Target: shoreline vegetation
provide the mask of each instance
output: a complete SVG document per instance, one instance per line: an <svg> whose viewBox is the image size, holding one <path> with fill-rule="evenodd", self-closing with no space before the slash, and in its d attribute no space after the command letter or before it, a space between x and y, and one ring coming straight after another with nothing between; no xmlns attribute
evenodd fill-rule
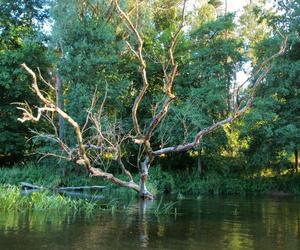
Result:
<svg viewBox="0 0 300 250"><path fill-rule="evenodd" d="M183 198L210 195L278 194L283 195L300 193L299 182L300 115L299 89L300 49L299 1L279 0L271 6L266 6L265 0L245 1L238 12L227 11L227 1L213 0L204 0L192 7L188 0L148 1L104 0L7 0L0 4L0 84L0 169L0 184L19 186L22 181L42 187L52 192L61 187L70 187L103 185L114 191L113 185L134 191L142 200L159 199L162 194L171 194Z"/></svg>
<svg viewBox="0 0 300 250"><path fill-rule="evenodd" d="M136 198L135 194L129 190L114 187L107 182L103 181L99 183L99 179L87 178L85 172L78 172L77 169L69 170L71 172L66 175L58 168L49 167L42 165L38 167L34 164L30 162L22 166L18 166L0 169L0 210L16 210L20 211L25 209L34 210L63 210L75 212L91 212L96 210L107 211L112 211L124 208L120 201ZM161 196L164 194L170 194L178 199L191 198L198 198L204 195L266 195L283 196L296 195L300 194L300 174L290 174L270 176L236 177L227 177L215 175L210 175L203 177L196 173L191 174L191 171L182 171L172 172L162 171L158 166L151 169L151 178L149 178L149 189L157 196ZM104 191L95 193L95 197L104 194L103 199L83 198L74 198L52 191L60 187L82 185L94 185L97 184L107 186L108 191ZM28 195L22 194L21 190L20 183L25 181L45 188L39 192L33 192ZM134 178L138 178L137 174Z"/></svg>

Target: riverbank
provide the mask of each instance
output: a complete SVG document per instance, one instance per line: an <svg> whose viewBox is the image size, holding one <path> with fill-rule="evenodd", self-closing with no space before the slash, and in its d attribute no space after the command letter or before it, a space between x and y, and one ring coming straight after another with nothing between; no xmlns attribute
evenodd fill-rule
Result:
<svg viewBox="0 0 300 250"><path fill-rule="evenodd" d="M300 194L300 174L292 174L269 176L249 176L227 177L216 175L201 176L195 171L177 171L172 173L164 172L157 168L155 171L154 169L151 176L151 170L149 181L155 184L157 190L163 190L168 193L170 192L179 195L196 197L199 195L244 195L248 194L253 195L263 194L272 195L296 195Z"/></svg>
<svg viewBox="0 0 300 250"><path fill-rule="evenodd" d="M17 166L10 168L0 168L0 210L4 211L49 210L61 211L75 213L80 212L89 213L95 211L106 211L110 212L123 211L131 201L137 201L138 197L133 191L111 185L109 182L96 178L91 178L83 171L77 168L69 169L67 173L58 168L50 167L43 165L38 166L30 162L22 166ZM268 177L244 177L226 178L215 175L200 176L197 172L183 171L166 172L157 167L152 167L149 172L148 185L149 190L158 197L158 202L161 202L164 194L171 194L172 199L181 200L186 198L201 199L205 196L218 195L222 196L226 195L239 195L237 196L252 195L290 196L300 194L300 175L287 175ZM101 185L106 186L105 191L100 192L86 192L86 196L79 195L74 197L67 194L58 193L59 187L70 186L92 186L94 185ZM156 214L166 214L175 212L173 202L165 204L152 212ZM28 182L42 187L41 190L25 193L21 188L21 182ZM138 181L139 176L135 174L134 178ZM95 198L101 196L101 199Z"/></svg>
<svg viewBox="0 0 300 250"><path fill-rule="evenodd" d="M200 195L229 195L233 194L237 195L254 194L278 194L283 195L296 194L300 194L300 174L279 175L270 177L262 176L250 176L228 177L214 175L200 176L197 172L189 171L182 171L166 172L157 167L152 167L149 172L148 183L148 187L153 194L160 195L164 193L172 194L182 196L189 196L196 197ZM10 168L0 168L0 185L9 185L18 186L22 182L26 182L38 185L52 190L58 187L71 186L81 186L104 185L112 189L117 188L104 180L97 178L90 178L84 170L77 168L65 170L58 168L41 165L38 166L31 162L21 166L17 166ZM135 175L134 177L137 182L139 177Z"/></svg>
<svg viewBox="0 0 300 250"><path fill-rule="evenodd" d="M67 212L91 212L97 207L97 203L83 199L75 199L57 194L51 193L49 191L45 191L33 192L29 194L22 193L19 187L15 186L7 185L0 185L0 210L5 211L9 211L14 210L18 211L39 210L53 210Z"/></svg>
<svg viewBox="0 0 300 250"><path fill-rule="evenodd" d="M21 166L17 166L9 168L0 168L0 210L5 211L9 211L14 210L18 211L39 210L43 211L46 210L69 212L73 213L82 212L87 214L96 210L113 212L126 204L125 200L128 201L135 196L129 190L123 189L118 190L118 195L102 195L102 191L84 192L58 192L58 187L71 186L93 186L100 183L107 184L103 181L98 179L89 178L83 170L79 169L73 170L67 173L63 173L61 169L42 165L38 166L31 162ZM22 182L26 182L40 187L40 189L22 190Z"/></svg>

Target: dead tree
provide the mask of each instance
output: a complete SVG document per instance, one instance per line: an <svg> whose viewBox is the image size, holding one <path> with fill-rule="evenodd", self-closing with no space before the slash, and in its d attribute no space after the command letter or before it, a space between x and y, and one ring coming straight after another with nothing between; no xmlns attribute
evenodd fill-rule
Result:
<svg viewBox="0 0 300 250"><path fill-rule="evenodd" d="M154 158L160 155L186 151L198 147L203 137L228 123L232 122L247 112L251 106L257 89L271 68L273 60L284 52L286 46L287 38L284 38L279 51L275 54L263 62L256 72L248 80L256 79L252 86L250 95L244 104L237 107L233 110L231 116L224 120L215 123L197 133L193 141L173 146L156 149L152 149L152 135L168 112L170 106L175 98L173 90L174 79L176 78L178 66L174 58L174 51L179 36L182 32L184 22L185 0L183 4L180 23L170 42L167 59L162 63L165 95L162 101L163 105L156 113L144 131L140 126L140 121L138 115L139 106L149 86L147 74L147 63L143 53L143 47L144 43L143 38L138 29L128 15L121 8L117 0L112 0L112 4L116 12L123 21L129 32L135 39L137 43L137 48L126 41L128 48L135 56L139 64L143 84L136 97L132 107L132 120L135 135L126 134L122 136L116 134L116 129L113 125L110 129L102 130L100 118L105 104L106 94L98 112L95 114L88 112L86 124L81 128L76 121L60 108L55 102L48 98L46 98L39 88L36 75L27 65L22 64L23 68L31 75L33 80L32 87L35 93L43 105L37 109L37 116L33 115L31 108L27 105L18 108L23 110L23 118L19 118L20 122L30 121L39 121L43 114L51 112L56 113L64 119L67 123L73 127L76 135L78 147L71 149L61 140L58 141L62 149L66 154L68 160L73 160L78 164L84 166L91 176L103 178L119 186L132 189L139 193L139 196L144 199L153 199L153 195L147 190L146 186L149 168ZM121 144L128 139L144 148L143 159L139 167L140 179L139 184L135 183L130 172L126 169L122 159ZM128 178L127 182L116 177L111 173L104 169L96 168L94 164L98 158L101 158L101 154L94 159L86 153L92 148L112 152L116 155L115 159ZM84 136L84 132L89 122L93 123L97 131L96 136L87 140ZM96 100L94 95L92 102L92 107Z"/></svg>

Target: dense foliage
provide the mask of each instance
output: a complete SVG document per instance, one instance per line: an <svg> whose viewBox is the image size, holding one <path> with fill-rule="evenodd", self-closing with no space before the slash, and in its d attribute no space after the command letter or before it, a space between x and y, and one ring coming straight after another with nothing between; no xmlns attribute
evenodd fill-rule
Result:
<svg viewBox="0 0 300 250"><path fill-rule="evenodd" d="M184 153L159 157L154 163L164 169L199 170L202 176L213 174L224 176L248 176L259 175L268 168L276 173L297 172L300 141L300 102L299 98L300 66L300 2L280 0L270 9L264 7L265 1L250 1L239 16L235 13L225 13L222 1L203 1L200 7L188 11L184 32L180 34L174 56L178 64L178 75L174 83L175 100L165 118L155 132L152 145L160 147L191 141L199 130L227 117L249 92L247 86L237 96L235 90L240 83L236 75L248 65L247 71L255 71L263 60L276 52L283 35L289 34L288 47L285 55L276 60L263 85L259 88L252 108L242 120L224 127L204 139L199 148ZM20 114L11 103L27 101L33 106L36 102L29 85L31 80L20 66L24 61L33 69L40 68L46 80L54 85L58 72L63 88L64 109L82 126L86 123L86 116L94 95L98 101L93 108L98 110L105 97L105 105L101 119L104 126L116 125L114 129L119 133L132 130L131 110L134 98L143 84L136 59L126 45L124 38L128 39L136 47L136 42L126 32L110 1L106 0L9 0L0 2L0 160L2 165L27 160L32 152L57 150L52 141L38 140L27 140L31 137L29 128L42 130L32 123L24 125L16 121ZM141 127L145 127L162 105L163 73L162 63L171 39L180 21L181 6L175 0L159 1L147 1L137 7L135 1L120 1L123 9L129 13L143 35L149 87L138 111ZM121 147L129 169L134 164L134 157L139 154L140 147L125 142ZM66 125L65 139L70 145L75 145L73 130ZM109 165L112 156L106 155L97 163ZM43 126L43 130L48 132L52 128ZM53 118L58 127L58 117Z"/></svg>
<svg viewBox="0 0 300 250"><path fill-rule="evenodd" d="M28 151L31 145L25 142L30 136L28 129L29 128L16 121L20 114L12 103L17 102L22 102L26 99L31 103L35 103L32 92L28 87L28 82L29 78L20 67L21 62L27 62L35 67L39 67L44 71L48 65L48 61L46 57L45 37L41 32L41 27L47 15L46 8L43 1L37 0L32 0L26 1L22 0L14 1L1 1L0 8L0 67L0 103L1 107L0 116L0 158L11 162L16 161L20 161Z"/></svg>

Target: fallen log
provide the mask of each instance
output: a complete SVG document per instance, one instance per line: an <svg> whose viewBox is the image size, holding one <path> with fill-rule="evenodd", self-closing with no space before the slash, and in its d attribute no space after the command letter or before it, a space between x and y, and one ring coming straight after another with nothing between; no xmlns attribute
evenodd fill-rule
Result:
<svg viewBox="0 0 300 250"><path fill-rule="evenodd" d="M102 190L108 188L105 186L98 186L94 185L96 186L79 186L67 187L63 187L57 188L57 191L66 191L73 190L71 191L79 190L81 191L86 190L90 190L95 189Z"/></svg>
<svg viewBox="0 0 300 250"><path fill-rule="evenodd" d="M42 189L42 187L40 186L35 185L25 182L21 182L20 185L21 183L21 188L24 189Z"/></svg>
<svg viewBox="0 0 300 250"><path fill-rule="evenodd" d="M94 190L98 190L103 191L101 190L108 188L105 186L99 186L95 185L93 186L78 186L62 187L56 188L53 190L57 192L72 191L77 191ZM41 186L40 186L25 182L21 182L21 189L24 190L38 190L45 189Z"/></svg>
<svg viewBox="0 0 300 250"><path fill-rule="evenodd" d="M90 194L80 192L68 191L58 191L58 193L64 195L64 196L68 196L74 198L78 198L92 200L101 200L105 198L104 195L100 195Z"/></svg>

